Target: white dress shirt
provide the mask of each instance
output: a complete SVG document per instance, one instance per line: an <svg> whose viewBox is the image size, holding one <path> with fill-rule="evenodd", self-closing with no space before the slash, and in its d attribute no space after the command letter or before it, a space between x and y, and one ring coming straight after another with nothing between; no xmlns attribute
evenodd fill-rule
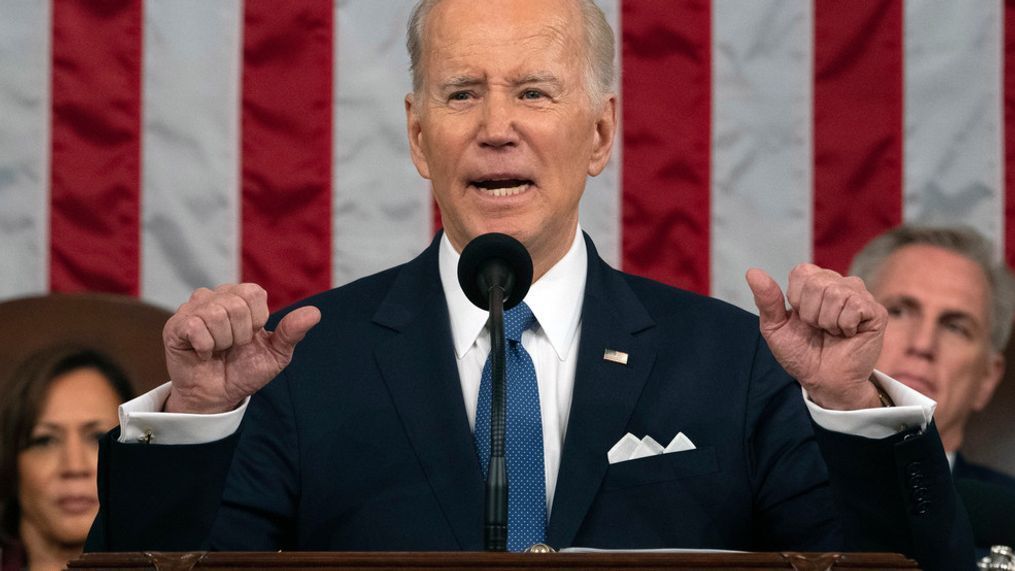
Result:
<svg viewBox="0 0 1015 571"><path fill-rule="evenodd" d="M587 249L579 226L568 252L552 268L532 285L524 300L535 316L537 324L522 334L521 343L532 359L537 377L542 421L545 476L548 516L551 508L570 408L576 369L581 317L587 271ZM467 299L458 282L457 271L459 256L445 234L440 244L439 271L449 310L453 342L466 411L470 426L474 429L481 375L490 351L490 336L486 325L488 313L475 306ZM560 300L577 300L565 304Z"/></svg>
<svg viewBox="0 0 1015 571"><path fill-rule="evenodd" d="M579 226L569 251L546 274L533 284L525 298L538 323L522 335L522 344L533 360L539 390L543 431L545 472L548 516L552 504L574 386L588 259L585 243ZM193 444L211 442L228 436L238 428L249 399L234 411L212 415L155 412L162 410L171 385L166 384L120 406L121 442L150 442L160 444ZM439 272L448 306L452 337L462 390L463 400L470 426L474 428L481 374L490 350L489 332L485 328L487 313L472 305L459 287L457 277L458 254L445 234L439 248ZM912 427L926 427L931 420L936 402L876 371L883 390L896 402L896 407L848 411L834 411L821 408L804 397L813 420L825 429L872 438L883 438Z"/></svg>

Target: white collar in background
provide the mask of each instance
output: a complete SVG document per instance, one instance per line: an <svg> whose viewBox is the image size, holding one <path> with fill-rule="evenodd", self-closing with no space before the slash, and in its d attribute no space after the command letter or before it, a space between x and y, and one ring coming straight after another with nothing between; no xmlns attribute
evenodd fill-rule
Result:
<svg viewBox="0 0 1015 571"><path fill-rule="evenodd" d="M587 267L587 251L580 225L578 226L571 246L565 255L551 269L532 285L524 300L528 305L545 333L559 359L564 360L578 329L584 297ZM441 239L439 254L439 269L442 285L449 309L451 330L457 359L462 359L484 331L488 314L472 304L460 288L457 276L457 267L460 255L451 244L445 233Z"/></svg>

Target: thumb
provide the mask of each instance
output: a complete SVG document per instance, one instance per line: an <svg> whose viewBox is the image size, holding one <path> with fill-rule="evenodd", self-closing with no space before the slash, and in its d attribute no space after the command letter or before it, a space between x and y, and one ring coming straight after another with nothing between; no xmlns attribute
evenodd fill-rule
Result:
<svg viewBox="0 0 1015 571"><path fill-rule="evenodd" d="M760 268L750 268L746 275L746 279L753 294L755 303L759 311L761 329L771 330L780 328L789 318L789 314L785 306L785 300L782 290L774 279Z"/></svg>
<svg viewBox="0 0 1015 571"><path fill-rule="evenodd" d="M309 330L319 323L321 316L320 310L312 306L305 306L291 312L281 319L270 339L270 343L274 351L287 357L291 357L296 345L303 339Z"/></svg>

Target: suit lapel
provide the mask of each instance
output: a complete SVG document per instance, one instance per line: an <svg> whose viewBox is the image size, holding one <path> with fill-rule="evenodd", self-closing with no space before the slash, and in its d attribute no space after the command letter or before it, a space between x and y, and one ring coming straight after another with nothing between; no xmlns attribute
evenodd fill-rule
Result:
<svg viewBox="0 0 1015 571"><path fill-rule="evenodd" d="M582 314L581 338L570 413L547 536L548 543L556 547L570 546L597 493L608 466L606 453L623 434L655 358L655 350L645 335L636 335L653 326L653 321L622 278L599 258L590 240L586 237L589 255L589 268ZM606 348L628 353L627 366L603 359L603 355Z"/></svg>
<svg viewBox="0 0 1015 571"><path fill-rule="evenodd" d="M403 268L374 318L376 323L397 331L393 337L376 348L375 357L399 415L435 495L462 549L477 550L482 548L483 484L472 435L465 412L458 373L454 358L447 307L440 282L437 258L439 235L426 251Z"/></svg>

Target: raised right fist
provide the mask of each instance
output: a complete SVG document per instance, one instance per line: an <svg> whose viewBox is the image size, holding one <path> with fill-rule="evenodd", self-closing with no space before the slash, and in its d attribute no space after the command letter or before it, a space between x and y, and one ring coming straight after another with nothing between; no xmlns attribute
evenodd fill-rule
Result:
<svg viewBox="0 0 1015 571"><path fill-rule="evenodd" d="M165 406L165 412L202 413L217 413L231 410L278 375L290 362L296 345L321 318L320 310L311 306L299 308L284 317L273 332L265 331L264 326L269 316L266 291L255 283L221 285L213 290L205 288L197 289L167 322L163 331L168 372L172 383L172 390Z"/></svg>

